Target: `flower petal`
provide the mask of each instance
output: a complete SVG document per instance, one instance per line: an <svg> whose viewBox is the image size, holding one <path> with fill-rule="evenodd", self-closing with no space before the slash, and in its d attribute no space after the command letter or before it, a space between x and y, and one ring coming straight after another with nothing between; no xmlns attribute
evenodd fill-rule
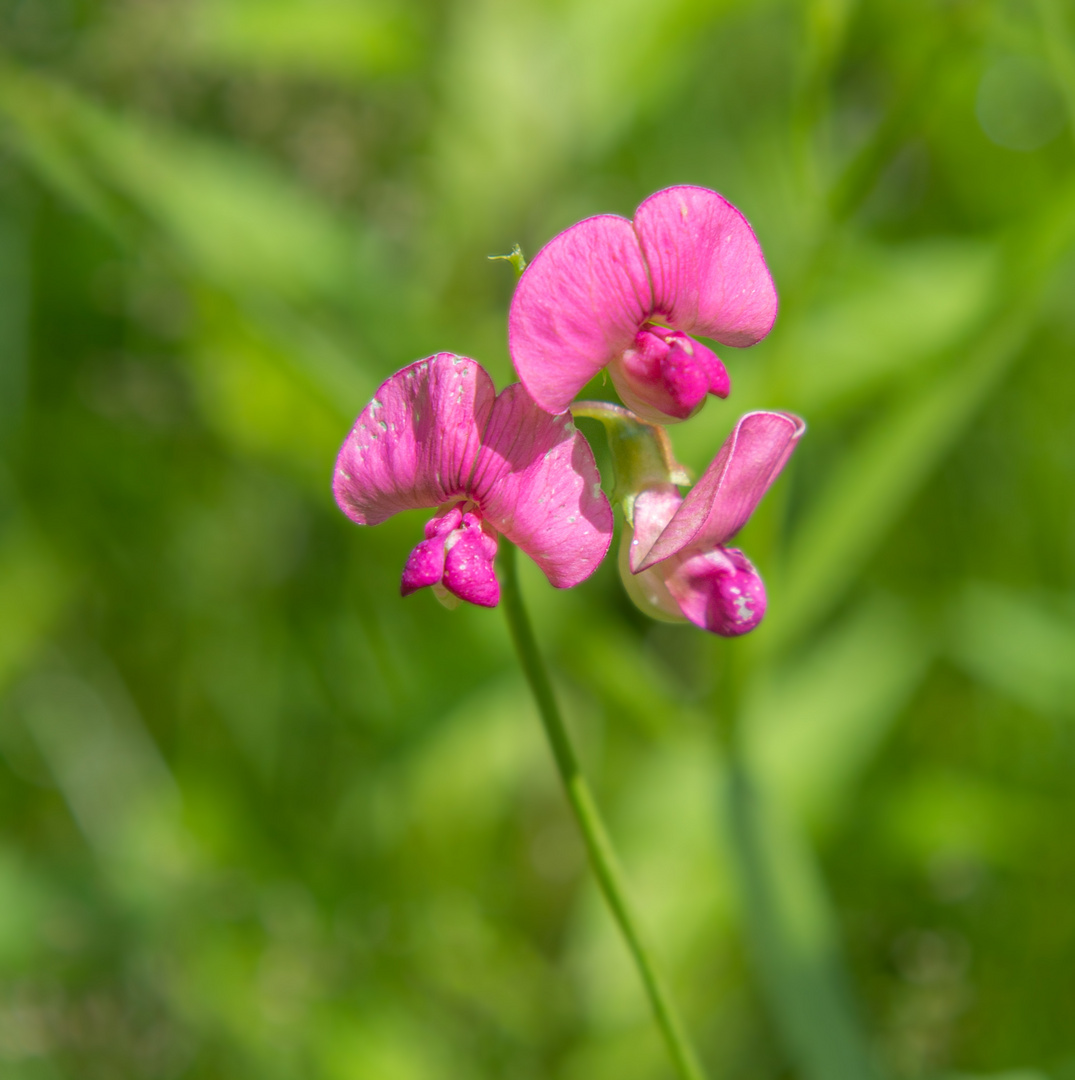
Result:
<svg viewBox="0 0 1075 1080"><path fill-rule="evenodd" d="M609 548L613 530L613 513L603 492L591 448L575 429L570 414L550 415L535 404L520 383L507 387L495 401L468 489L479 505L484 518L532 557L555 587L564 588L578 584L595 570Z"/></svg>
<svg viewBox="0 0 1075 1080"><path fill-rule="evenodd" d="M401 595L405 597L422 588L431 586L440 582L444 574L445 564L445 548L443 536L421 541L411 552L405 565L401 580Z"/></svg>
<svg viewBox="0 0 1075 1080"><path fill-rule="evenodd" d="M401 596L407 596L421 588L431 586L440 582L443 576L445 567L445 544L448 537L463 522L463 515L458 505L436 515L424 528L425 539L412 550L405 565L401 581Z"/></svg>
<svg viewBox="0 0 1075 1080"><path fill-rule="evenodd" d="M630 548L629 565L632 572L637 572L644 562L655 544L684 501L674 484L669 483L652 487L639 493L636 498L631 513L633 532Z"/></svg>
<svg viewBox="0 0 1075 1080"><path fill-rule="evenodd" d="M357 524L378 524L401 510L437 506L462 492L480 447L480 436L494 403L495 389L489 376L475 360L448 353L440 353L407 366L383 383L348 435L337 458L333 488L338 505Z"/></svg>
<svg viewBox="0 0 1075 1080"><path fill-rule="evenodd" d="M630 222L613 214L588 218L554 237L535 257L518 282L509 313L509 348L516 371L534 400L543 408L556 414L564 410L582 387L615 356L630 346L652 307L652 293L639 242Z"/></svg>
<svg viewBox="0 0 1075 1080"><path fill-rule="evenodd" d="M665 622L682 623L686 621L678 602L670 593L661 574L665 564L636 575L632 572L629 564L631 545L627 529L622 533L618 559L618 566L622 583L628 596L639 610L650 617Z"/></svg>
<svg viewBox="0 0 1075 1080"><path fill-rule="evenodd" d="M713 547L722 544L742 528L765 493L781 471L805 429L805 423L791 413L758 411L743 416L701 478L689 492L665 529L637 568L642 570L687 548Z"/></svg>
<svg viewBox="0 0 1075 1080"><path fill-rule="evenodd" d="M754 344L768 333L776 319L777 295L758 241L743 215L718 193L698 186L676 186L658 192L640 204L633 222L649 268L653 291L653 312L665 316L674 328L715 339L724 344L741 347Z"/></svg>
<svg viewBox="0 0 1075 1080"><path fill-rule="evenodd" d="M461 599L480 606L494 607L498 604L500 591L493 567L493 561L497 548L496 538L483 531L480 519L475 514L466 514L463 526L452 538L454 542L447 548L443 583L450 592Z"/></svg>
<svg viewBox="0 0 1075 1080"><path fill-rule="evenodd" d="M763 580L740 550L717 547L711 550L690 555L681 561L677 558L669 561L677 564L665 577L665 584L686 618L702 629L725 636L738 636L755 628L765 614L767 601ZM664 567L658 567L649 573L660 572Z"/></svg>

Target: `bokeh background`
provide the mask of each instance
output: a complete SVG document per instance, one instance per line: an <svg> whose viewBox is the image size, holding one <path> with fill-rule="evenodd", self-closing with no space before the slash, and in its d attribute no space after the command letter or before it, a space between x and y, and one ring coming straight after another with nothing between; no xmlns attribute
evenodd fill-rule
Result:
<svg viewBox="0 0 1075 1080"><path fill-rule="evenodd" d="M398 596L398 574L425 516L359 530L335 510L328 485L337 445L380 381L408 361L441 348L477 356L504 385L511 268L485 256L541 243L587 213L622 212L669 183L707 184L733 199L756 227L782 296L777 329L754 350L724 350L736 389L674 434L680 457L703 468L741 411L762 406L798 410L811 425L795 459L742 539L770 585L770 616L755 636L734 643L647 620L627 603L611 561L579 589L557 593L528 565L523 587L645 919L713 1078L828 1080L970 1077L1075 1078L1075 15L1068 0L1 0L0 22L0 1075L11 1080L456 1080L658 1080L672 1075L636 977L590 878L499 613Z"/></svg>

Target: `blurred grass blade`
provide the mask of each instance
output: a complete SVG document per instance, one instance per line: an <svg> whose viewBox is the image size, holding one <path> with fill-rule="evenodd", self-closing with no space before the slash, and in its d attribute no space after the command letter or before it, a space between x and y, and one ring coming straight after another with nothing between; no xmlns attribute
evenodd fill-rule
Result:
<svg viewBox="0 0 1075 1080"><path fill-rule="evenodd" d="M371 251L360 257L358 225L343 221L253 156L107 112L61 86L8 70L0 82L0 107L7 107L27 159L80 208L132 241L147 239L166 250L202 300L200 334L192 354L206 412L246 450L267 448L316 476L334 457L341 430L371 393L377 381L356 363L354 345L346 351L305 312L372 305L392 324L392 310L407 307L406 294L374 267ZM63 147L62 171L50 164L57 147Z"/></svg>
<svg viewBox="0 0 1075 1080"><path fill-rule="evenodd" d="M443 63L447 73L445 110L435 136L435 174L444 191L445 223L454 230L462 222L469 236L489 237L490 244L521 209L539 204L550 180L579 157L597 158L638 117L675 86L706 26L724 5L685 0L656 4L641 0L626 0L614 5L602 0L578 0L555 10L540 4L506 4L481 0L454 6L454 22L445 42ZM677 56L675 64L651 62L656 56Z"/></svg>
<svg viewBox="0 0 1075 1080"><path fill-rule="evenodd" d="M0 63L0 137L38 173L46 183L104 229L115 236L123 232L123 222L114 201L86 166L66 124L69 102L68 97L58 88L42 80L29 80L13 66Z"/></svg>
<svg viewBox="0 0 1075 1080"><path fill-rule="evenodd" d="M860 1028L840 961L834 917L812 854L792 823L763 793L742 761L729 761L727 796L730 839L746 923L762 985L796 1072L806 1080L875 1080L879 1075L868 1041Z"/></svg>
<svg viewBox="0 0 1075 1080"><path fill-rule="evenodd" d="M817 136L819 123L829 99L829 91L839 58L846 44L848 26L859 0L810 0L799 6L802 24L799 30L803 44L799 52L792 106L790 136L804 202L820 207L819 197L822 186L822 151Z"/></svg>
<svg viewBox="0 0 1075 1080"><path fill-rule="evenodd" d="M1072 36L1074 32L1070 3L1066 12L1061 0L1037 0L1037 5L1042 24L1045 50L1064 98L1068 116L1069 135L1075 140L1075 44Z"/></svg>
<svg viewBox="0 0 1075 1080"><path fill-rule="evenodd" d="M875 427L848 456L793 537L782 576L786 588L780 602L780 615L765 637L759 637L759 648L779 649L798 638L829 613L841 599L870 554L902 514L943 455L948 451L1025 343L1030 331L1029 321L1021 315L993 333L968 362L944 374Z"/></svg>
<svg viewBox="0 0 1075 1080"><path fill-rule="evenodd" d="M331 342L306 323L275 310L254 322L243 307L208 291L202 297L200 333L190 349L190 359L203 412L218 431L246 452L283 463L313 484L318 491L327 491L324 478L335 455L343 432L377 385L363 370L350 366Z"/></svg>
<svg viewBox="0 0 1075 1080"><path fill-rule="evenodd" d="M182 14L181 29L168 46L194 61L227 69L246 68L276 72L291 72L316 79L335 78L351 82L390 72L395 73L413 66L419 56L417 35L405 5L390 3L352 3L342 0L201 0Z"/></svg>
<svg viewBox="0 0 1075 1080"><path fill-rule="evenodd" d="M898 601L874 596L808 650L777 668L761 667L746 692L740 724L741 756L729 762L729 825L733 858L743 899L744 919L766 996L798 1072L809 1080L861 1080L879 1075L869 1041L860 1024L840 954L836 917L809 844L800 832L800 820L829 821L879 747L889 723L925 673L931 645Z"/></svg>
<svg viewBox="0 0 1075 1080"><path fill-rule="evenodd" d="M883 170L915 134L922 115L935 101L945 79L952 78L952 52L960 47L958 35L949 28L933 39L923 36L912 48L910 63L906 61L891 105L871 137L848 162L831 187L828 197L828 208L833 221L845 221L860 207L874 189Z"/></svg>
<svg viewBox="0 0 1075 1080"><path fill-rule="evenodd" d="M892 378L922 377L921 367L963 339L996 304L999 255L996 246L977 242L933 240L880 249L857 249L827 278L825 288L834 295L822 297L799 319L780 345L781 389L790 394L789 406L814 419L821 410L853 402Z"/></svg>
<svg viewBox="0 0 1075 1080"><path fill-rule="evenodd" d="M1050 1080L1049 1075L1037 1069L1029 1068L1002 1071L1001 1072L987 1073L944 1073L937 1080Z"/></svg>
<svg viewBox="0 0 1075 1080"><path fill-rule="evenodd" d="M761 669L747 691L740 723L745 756L765 790L799 820L827 823L833 821L848 792L879 750L889 726L924 676L934 645L900 602L891 597L868 598L809 649L774 668Z"/></svg>
<svg viewBox="0 0 1075 1080"><path fill-rule="evenodd" d="M100 108L79 93L46 79L9 67L0 72L0 107L8 116L8 136L40 173L85 212L114 224L122 212L128 231L148 222L196 277L243 298L273 299L299 305L315 301L344 306L359 294L380 311L403 294L392 286L356 222L343 219L266 162L243 150Z"/></svg>
<svg viewBox="0 0 1075 1080"><path fill-rule="evenodd" d="M36 739L74 816L90 841L108 856L158 859L165 850L145 846L146 830L163 815L178 829L178 791L155 745L131 709L117 709L84 680L67 671L49 666L35 673L21 688L17 696L18 715Z"/></svg>
<svg viewBox="0 0 1075 1080"><path fill-rule="evenodd" d="M249 154L107 113L81 100L72 99L67 119L93 169L154 223L200 276L242 295L252 292L291 300L344 298L354 273L350 227Z"/></svg>
<svg viewBox="0 0 1075 1080"><path fill-rule="evenodd" d="M31 302L30 248L27 210L22 200L11 200L15 204L11 209L0 204L0 448L4 447L21 418L24 407L27 379L29 326Z"/></svg>
<svg viewBox="0 0 1075 1080"><path fill-rule="evenodd" d="M0 674L0 692L4 691L21 670L29 664L42 646L67 602L71 591L70 580L41 537L20 524L13 524L0 533Z"/></svg>
<svg viewBox="0 0 1075 1080"><path fill-rule="evenodd" d="M951 625L951 650L954 657L966 671L981 682L1046 716L1075 717L1075 619L1062 617L1026 594L996 586L972 585L965 590L955 604Z"/></svg>
<svg viewBox="0 0 1075 1080"><path fill-rule="evenodd" d="M850 451L791 538L780 576L785 591L780 599L781 616L757 637L757 647L763 652L782 649L823 618L837 605L863 565L997 386L1028 341L1057 264L1070 248L1075 222L1075 203L1066 192L1009 239L1004 288L1010 298L1007 309L965 348L965 360L941 372L921 390L893 408Z"/></svg>

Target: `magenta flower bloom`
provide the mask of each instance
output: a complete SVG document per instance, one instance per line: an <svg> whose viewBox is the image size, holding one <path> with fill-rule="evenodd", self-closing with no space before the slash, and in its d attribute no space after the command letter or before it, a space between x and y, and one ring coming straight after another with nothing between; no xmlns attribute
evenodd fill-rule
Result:
<svg viewBox="0 0 1075 1080"><path fill-rule="evenodd" d="M701 335L731 346L750 346L766 336L775 321L777 305L775 289L757 240L743 215L718 193L696 186L675 186L655 193L638 206L633 222L612 214L587 218L553 238L535 257L519 281L509 313L509 346L515 368L534 401L551 412L561 412L600 369L606 367L622 400L642 418L659 423L686 419L699 409L708 392L725 398L731 389L728 374L716 354L689 335Z"/></svg>
<svg viewBox="0 0 1075 1080"><path fill-rule="evenodd" d="M761 621L766 609L766 593L760 576L742 552L725 544L741 529L788 460L805 428L803 420L791 414L780 412L752 412L742 417L703 476L683 498L672 483L661 484L638 493L633 508L634 536L621 554L621 571L632 598L647 612L676 621L685 618L703 629L725 636L736 636L752 630Z"/></svg>
<svg viewBox="0 0 1075 1080"><path fill-rule="evenodd" d="M609 548L613 529L612 511L602 491L591 450L566 413L555 417L537 407L518 382L497 395L491 378L474 359L441 353L406 367L389 378L360 415L339 452L332 486L338 505L356 524L375 525L406 509L438 508L406 563L400 588L403 596L427 586L478 605L493 607L499 601L499 586L492 566L500 532L531 556L556 588L576 586L594 571Z"/></svg>

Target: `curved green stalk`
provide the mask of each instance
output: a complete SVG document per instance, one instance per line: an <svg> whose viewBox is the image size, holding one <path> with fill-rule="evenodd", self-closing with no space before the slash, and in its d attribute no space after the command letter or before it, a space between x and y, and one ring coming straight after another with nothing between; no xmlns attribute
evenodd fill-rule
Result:
<svg viewBox="0 0 1075 1080"><path fill-rule="evenodd" d="M538 648L522 597L517 574L515 547L501 537L501 575L502 597L515 648L536 702L570 804L583 837L591 865L604 896L634 958L658 1023L679 1074L685 1080L704 1080L704 1074L687 1036L663 978L658 971L627 896L619 863L590 788L581 770L578 758L558 708L546 668Z"/></svg>

